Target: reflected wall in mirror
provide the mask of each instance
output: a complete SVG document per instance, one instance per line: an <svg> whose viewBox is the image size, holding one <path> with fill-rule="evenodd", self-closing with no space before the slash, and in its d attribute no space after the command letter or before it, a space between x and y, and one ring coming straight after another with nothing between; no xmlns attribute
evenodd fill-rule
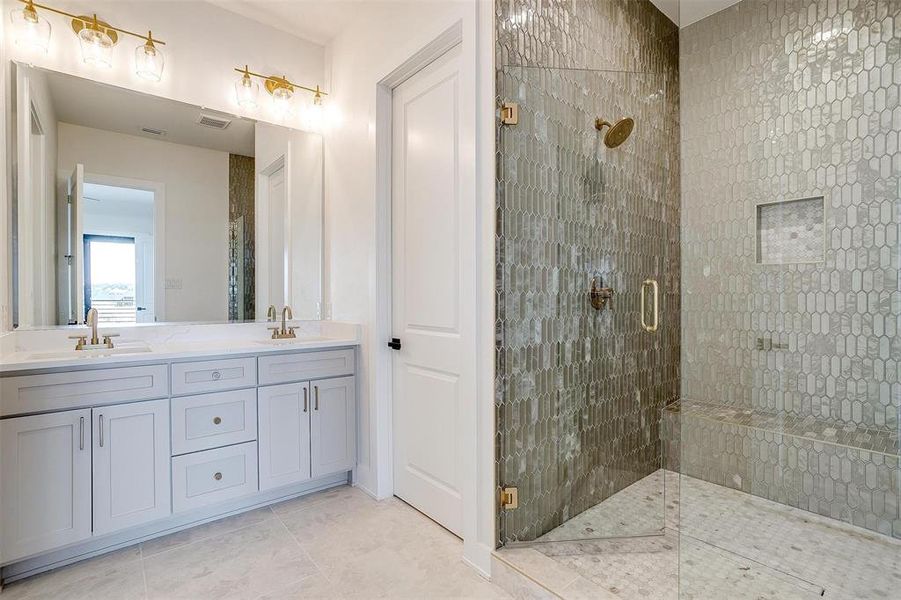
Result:
<svg viewBox="0 0 901 600"><path fill-rule="evenodd" d="M18 327L39 327L83 323L90 307L98 308L101 323L214 322L266 319L268 305L292 305L296 318L319 319L322 252L322 138L317 134L289 129L16 63L13 148L12 257L13 324Z"/></svg>

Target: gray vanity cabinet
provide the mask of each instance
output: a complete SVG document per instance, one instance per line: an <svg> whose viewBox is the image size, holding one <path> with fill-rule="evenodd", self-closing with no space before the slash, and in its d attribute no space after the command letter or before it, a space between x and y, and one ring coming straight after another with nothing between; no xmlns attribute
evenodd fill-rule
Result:
<svg viewBox="0 0 901 600"><path fill-rule="evenodd" d="M0 476L2 480L3 558L8 561L90 538L92 534L90 408L0 420Z"/></svg>

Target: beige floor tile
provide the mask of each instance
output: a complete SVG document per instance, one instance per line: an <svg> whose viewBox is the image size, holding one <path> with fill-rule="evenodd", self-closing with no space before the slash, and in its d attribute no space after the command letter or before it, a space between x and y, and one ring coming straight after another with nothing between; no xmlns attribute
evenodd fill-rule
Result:
<svg viewBox="0 0 901 600"><path fill-rule="evenodd" d="M169 599L180 598L202 599L207 598L251 598L274 590L317 572L315 565L282 524L277 519L271 519L225 534L193 543L151 556L144 560L149 598Z"/></svg>
<svg viewBox="0 0 901 600"><path fill-rule="evenodd" d="M142 551L145 558L164 551L198 541L233 531L274 518L274 514L269 507L261 508L211 522L148 541L142 544Z"/></svg>
<svg viewBox="0 0 901 600"><path fill-rule="evenodd" d="M145 597L144 577L139 546L132 547L117 551L45 573L4 586L2 593L2 600L36 599L97 600L123 600L140 599Z"/></svg>
<svg viewBox="0 0 901 600"><path fill-rule="evenodd" d="M298 497L275 504L271 506L272 510L277 514L284 514L298 510L320 502L333 502L355 497L370 497L364 492L348 485L342 485L318 492Z"/></svg>

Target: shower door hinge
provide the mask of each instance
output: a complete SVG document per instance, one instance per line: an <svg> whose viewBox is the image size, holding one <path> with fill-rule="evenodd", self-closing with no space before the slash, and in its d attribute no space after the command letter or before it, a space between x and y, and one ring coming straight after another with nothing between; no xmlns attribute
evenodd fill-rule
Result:
<svg viewBox="0 0 901 600"><path fill-rule="evenodd" d="M504 102L501 107L501 123L505 125L517 125L518 123L519 108L517 103L511 102Z"/></svg>
<svg viewBox="0 0 901 600"><path fill-rule="evenodd" d="M501 507L505 510L512 510L518 508L518 487L504 487L500 493L500 499Z"/></svg>

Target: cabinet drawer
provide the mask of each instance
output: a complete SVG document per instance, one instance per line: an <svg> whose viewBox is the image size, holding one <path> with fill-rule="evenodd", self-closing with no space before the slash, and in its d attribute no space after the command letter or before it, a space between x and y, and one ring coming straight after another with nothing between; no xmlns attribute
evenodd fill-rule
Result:
<svg viewBox="0 0 901 600"><path fill-rule="evenodd" d="M256 359L252 357L243 358L177 363L172 363L172 394L177 395L221 391L256 386Z"/></svg>
<svg viewBox="0 0 901 600"><path fill-rule="evenodd" d="M256 440L257 422L256 389L247 389L194 396L172 398L172 454L176 455Z"/></svg>
<svg viewBox="0 0 901 600"><path fill-rule="evenodd" d="M260 384L265 385L349 375L354 374L354 349L319 351L271 356L263 356L259 358L260 378Z"/></svg>
<svg viewBox="0 0 901 600"><path fill-rule="evenodd" d="M257 445L255 441L243 444L185 455L172 458L173 486L173 504L174 512L181 512L254 493L258 490Z"/></svg>
<svg viewBox="0 0 901 600"><path fill-rule="evenodd" d="M168 368L165 364L148 366L126 367L9 377L0 379L0 416L41 412L132 401L166 398L169 393Z"/></svg>

